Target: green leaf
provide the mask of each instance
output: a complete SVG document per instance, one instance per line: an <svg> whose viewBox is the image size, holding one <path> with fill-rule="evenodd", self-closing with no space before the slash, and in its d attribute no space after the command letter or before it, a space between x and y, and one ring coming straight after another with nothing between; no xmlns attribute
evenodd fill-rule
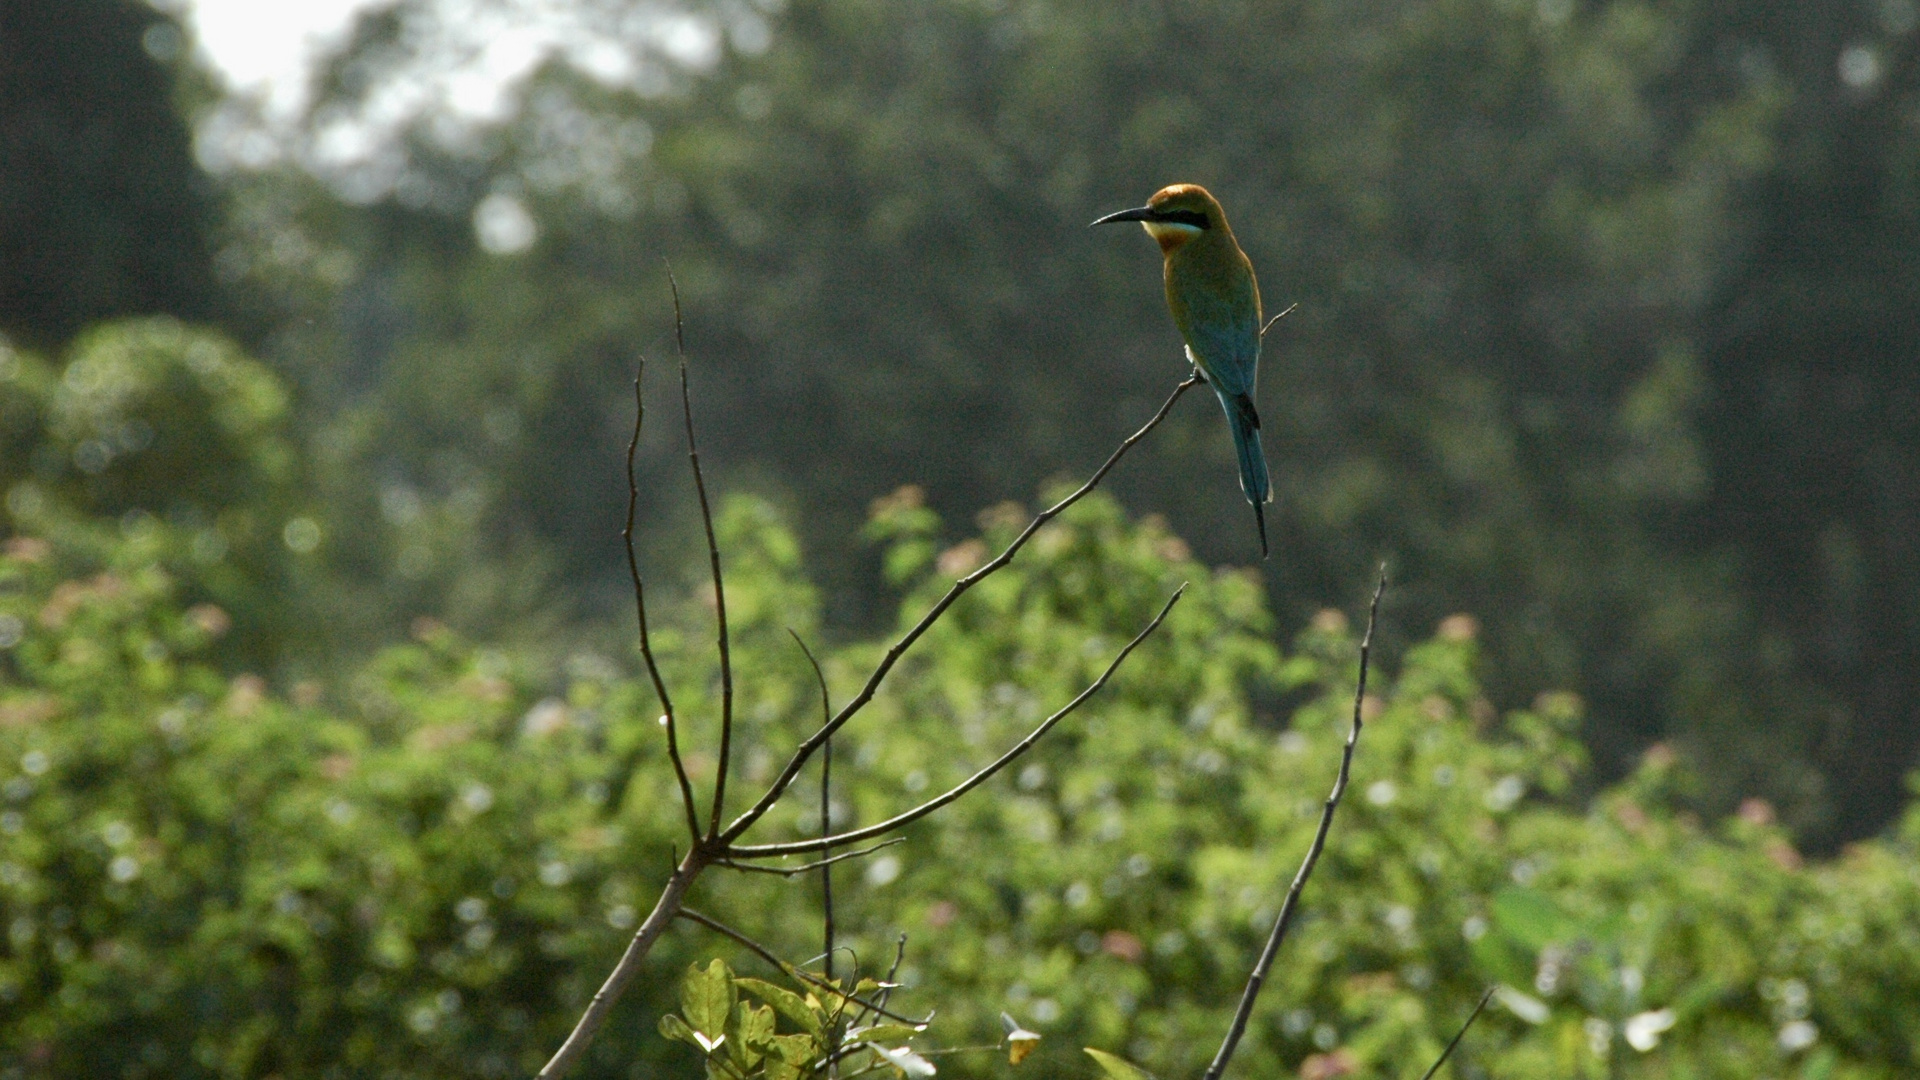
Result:
<svg viewBox="0 0 1920 1080"><path fill-rule="evenodd" d="M1093 1048L1084 1048L1086 1053L1095 1060L1112 1080L1153 1080L1150 1074L1113 1054Z"/></svg>
<svg viewBox="0 0 1920 1080"><path fill-rule="evenodd" d="M772 1057L796 1067L805 1065L821 1054L822 1045L809 1034L774 1035L768 1042L768 1048Z"/></svg>
<svg viewBox="0 0 1920 1080"><path fill-rule="evenodd" d="M765 1006L756 1007L746 1002L740 1002L736 1008L738 1039L745 1046L762 1046L768 1043L775 1033L774 1011Z"/></svg>
<svg viewBox="0 0 1920 1080"><path fill-rule="evenodd" d="M823 1033L824 1021L818 1001L810 995L804 998L795 992L754 978L741 977L735 979L735 986L769 1004L780 1014L816 1038Z"/></svg>
<svg viewBox="0 0 1920 1080"><path fill-rule="evenodd" d="M704 972L694 965L682 986L682 1010L689 1025L697 1032L716 1040L724 1035L735 1003L735 994L731 971L723 961L715 958Z"/></svg>
<svg viewBox="0 0 1920 1080"><path fill-rule="evenodd" d="M680 1041L697 1047L702 1045L695 1034L679 1015L670 1013L660 1018L658 1027L661 1035L669 1040Z"/></svg>
<svg viewBox="0 0 1920 1080"><path fill-rule="evenodd" d="M895 1023L885 1023L848 1030L846 1037L848 1042L871 1041L907 1041L922 1033L925 1029L924 1025L910 1025Z"/></svg>
<svg viewBox="0 0 1920 1080"><path fill-rule="evenodd" d="M1581 923L1564 913L1551 897L1536 890L1509 887L1496 895L1491 906L1495 923L1503 932L1535 951L1550 943L1569 941L1581 935L1584 928Z"/></svg>
<svg viewBox="0 0 1920 1080"><path fill-rule="evenodd" d="M800 1080L803 1074L801 1068L782 1060L775 1058L769 1058L766 1063L764 1073L766 1080Z"/></svg>

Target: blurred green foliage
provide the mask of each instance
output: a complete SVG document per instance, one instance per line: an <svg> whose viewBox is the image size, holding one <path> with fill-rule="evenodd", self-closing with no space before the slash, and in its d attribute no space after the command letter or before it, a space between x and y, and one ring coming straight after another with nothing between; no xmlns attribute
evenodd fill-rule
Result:
<svg viewBox="0 0 1920 1080"><path fill-rule="evenodd" d="M1237 1066L1251 1075L1397 1074L1431 1059L1489 982L1503 989L1452 1065L1462 1076L1900 1078L1919 1069L1920 817L1902 785L1920 747L1915 351L1920 350L1916 7L1659 0L1301 0L1275 5L1029 0L694 2L653 24L619 0L566 7L635 66L553 59L488 119L426 111L397 129L373 122L469 28L434 0L404 0L369 14L329 63L282 165L197 172L180 115L214 102L172 18L120 0L25 0L0 14L0 1076L498 1077L531 1071L556 1046L650 902L681 838L649 685L635 674L617 536L634 354L672 355L662 254L685 286L699 418L718 487L759 492L721 508L740 684L741 781L765 783L818 713L812 671L786 632L816 643L835 695L851 692L897 627L1018 529L1037 477L1085 473L1185 370L1158 298L1151 248L1080 226L1174 178L1204 181L1222 196L1278 310L1262 401L1281 491L1278 558L1249 571L1230 454L1211 410L1184 406L1109 482L934 628L840 744L835 824L872 822L954 782L1083 686L1184 580L1188 596L1104 692L1005 777L841 872L841 940L874 976L908 934L899 1003L939 1022L913 1044L951 1076L1096 1075L1085 1045L1179 1076L1207 1061L1316 819L1350 708L1354 640L1340 608L1381 557L1394 565L1379 683L1348 801ZM774 1072L805 1019L689 1006L678 972L757 971L759 961L687 926L667 936L583 1072L596 1076L696 1075L701 1055L664 1016L743 1048L721 1066ZM658 641L705 791L718 687L672 408L639 439L641 564L657 568ZM713 872L693 903L800 960L821 938L810 884ZM801 785L762 838L812 836L819 792ZM1044 1038L1016 1069L989 1047L1006 1015ZM223 161L219 115L200 160Z"/></svg>
<svg viewBox="0 0 1920 1080"><path fill-rule="evenodd" d="M395 119L393 103L440 79L472 28L435 0L408 0L366 18L318 79L296 166L229 173L218 257L247 339L296 385L345 589L330 623L371 644L424 613L485 637L539 640L620 612L618 470L633 355L671 352L662 256L684 283L710 458L728 480L796 508L837 629L862 633L885 621L890 602L872 554L843 545L874 497L912 481L949 520L1032 490L1032 478L1084 470L1142 418L1183 370L1148 244L1082 226L1175 178L1204 181L1222 197L1263 279L1270 308L1301 305L1270 337L1261 402L1280 491L1269 598L1293 622L1343 598L1381 556L1401 568L1403 601L1426 622L1464 608L1482 617L1488 693L1517 707L1546 685L1585 695L1597 778L1618 779L1656 739L1691 757L1708 814L1764 794L1822 850L1891 821L1920 746L1920 632L1910 615L1920 556L1905 538L1920 501L1912 476L1915 224L1915 24L1905 0L1855 5L1624 0L1301 0L1280 4L952 0L936 4L691 2L657 26L594 0L566 8L593 39L540 68L487 120L432 110ZM1218 417L1189 405L1112 480L1126 505L1168 516L1209 563L1250 561ZM664 553L691 535L664 426L642 445L646 543ZM711 48L664 54L653 29L670 24ZM576 58L626 50L630 78Z"/></svg>
<svg viewBox="0 0 1920 1080"><path fill-rule="evenodd" d="M13 537L0 561L0 994L0 1072L7 1076L503 1076L531 1071L564 1033L654 896L683 826L648 687L627 656L578 655L553 675L431 623L336 687L223 675L208 661L225 626L203 607L182 609L184 582L136 535L100 553L55 534ZM1354 643L1346 617L1325 610L1282 651L1254 576L1199 566L1168 528L1094 497L1045 529L1022 559L969 594L903 664L839 746L833 817L841 825L872 821L954 781L1080 687L1183 580L1189 595L1102 694L988 790L910 828L905 842L840 870L840 940L872 977L908 934L895 1007L938 1018L914 1046L954 1077L1010 1075L1003 1049L932 1055L932 1050L998 1043L1003 1009L1044 1039L1021 1068L1036 1075L1095 1076L1081 1045L1112 1049L1164 1076L1196 1072L1210 1055L1331 782L1351 707ZM1689 781L1684 765L1662 751L1582 810L1581 700L1563 693L1502 714L1483 695L1476 622L1462 615L1382 669L1346 804L1236 1067L1253 1076L1399 1070L1432 1057L1488 982L1508 987L1455 1059L1462 1076L1889 1077L1909 1075L1920 1052L1909 1018L1920 961L1920 819L1829 864L1804 865L1764 803L1713 827L1674 805ZM813 633L819 605L787 529L764 503L735 499L721 518L736 636L742 779L763 784L818 713L811 672L784 629ZM681 1004L678 972L717 954L743 972L763 965L688 925L665 937L581 1075L691 1075L698 1055L655 1034L656 1019ZM818 951L819 917L811 885L714 870L692 903L799 961ZM692 597L657 600L658 636L699 776L710 770L715 681L706 608ZM983 537L912 561L903 620L1012 527L1010 507L987 517ZM862 640L823 654L834 695L849 693L883 646ZM763 828L765 840L813 834L818 793L804 783ZM939 526L903 496L878 521L898 551Z"/></svg>
<svg viewBox="0 0 1920 1080"><path fill-rule="evenodd" d="M50 539L102 569L133 559L153 560L181 583L185 601L218 603L237 630L218 650L229 668L276 664L296 635L321 645L327 638L302 622L303 565L286 554L312 555L323 538L300 493L304 469L290 432L289 401L281 380L223 336L163 318L102 324L71 342L58 368L0 342L0 441L9 451L0 464L0 485L14 533Z"/></svg>

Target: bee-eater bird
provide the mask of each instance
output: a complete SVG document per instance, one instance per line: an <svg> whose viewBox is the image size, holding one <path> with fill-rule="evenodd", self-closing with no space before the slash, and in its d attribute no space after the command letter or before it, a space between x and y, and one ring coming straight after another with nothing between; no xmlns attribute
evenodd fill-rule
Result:
<svg viewBox="0 0 1920 1080"><path fill-rule="evenodd" d="M1240 248L1216 199L1199 184L1174 184L1155 193L1144 207L1120 211L1098 219L1093 225L1137 220L1158 244L1163 254L1165 295L1175 323L1186 344L1188 358L1214 390L1226 414L1238 459L1241 486L1255 513L1263 559L1269 554L1262 506L1273 498L1259 432L1260 422L1253 400L1262 335L1262 307L1252 263Z"/></svg>

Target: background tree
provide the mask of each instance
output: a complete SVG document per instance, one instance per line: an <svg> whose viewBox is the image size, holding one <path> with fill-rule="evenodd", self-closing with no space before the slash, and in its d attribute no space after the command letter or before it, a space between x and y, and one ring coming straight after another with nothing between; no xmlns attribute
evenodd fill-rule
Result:
<svg viewBox="0 0 1920 1080"><path fill-rule="evenodd" d="M0 331L32 347L55 347L89 322L118 316L162 313L191 318L209 318L218 308L206 233L217 211L211 184L194 163L186 121L177 107L173 73L190 46L176 21L135 0L23 0L0 7Z"/></svg>
<svg viewBox="0 0 1920 1080"><path fill-rule="evenodd" d="M1909 351L1891 325L1908 287L1900 177L1911 169L1912 27L1902 8L1409 0L1385 6L1321 0L1266 7L1042 4L692 6L633 21L598 3L569 8L576 29L491 117L393 109L392 86L434 84L513 21L514 4L486 4L473 26L418 0L370 16L320 79L298 162L366 207L346 206L296 170L234 176L226 249L271 333L261 346L303 389L351 580L400 604L366 623L438 611L471 628L580 625L618 610L614 514L622 364L664 329L641 295L672 251L698 335L719 345L704 423L722 472L797 507L814 550L858 526L869 500L911 479L949 516L1027 494L1005 478L1070 469L1100 454L1180 361L1172 333L1152 319L1152 260L1080 226L1176 175L1209 183L1231 207L1272 299L1303 305L1271 337L1263 399L1282 496L1270 595L1295 619L1321 607L1384 554L1406 570L1406 600L1432 619L1463 606L1482 615L1493 694L1518 705L1542 685L1576 686L1592 703L1597 776L1617 776L1656 737L1701 755L1703 806L1725 812L1746 792L1768 792L1806 835L1833 841L1887 820L1912 753L1901 642L1915 641L1902 591L1833 584L1905 566L1888 478L1912 449L1896 409ZM1239 561L1227 446L1204 410L1186 410L1119 495L1184 523L1205 559ZM868 627L888 605L870 553L822 559L835 626ZM1886 415L1804 411L1801 401L1885 402ZM649 537L689 537L689 521L661 513Z"/></svg>

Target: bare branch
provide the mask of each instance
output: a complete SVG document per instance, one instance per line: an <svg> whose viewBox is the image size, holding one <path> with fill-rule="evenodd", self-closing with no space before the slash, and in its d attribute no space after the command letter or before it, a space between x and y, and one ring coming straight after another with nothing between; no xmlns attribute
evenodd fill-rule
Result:
<svg viewBox="0 0 1920 1080"><path fill-rule="evenodd" d="M785 974L811 985L840 1000L875 1012L891 1020L917 1027L924 1026L929 1020L910 1018L887 1010L838 988L824 979L781 959L768 948L743 933L691 908L681 907L676 916L706 927L727 937L753 952L763 960Z"/></svg>
<svg viewBox="0 0 1920 1080"><path fill-rule="evenodd" d="M908 938L904 932L899 934L896 943L896 955L891 964L886 977L881 982L881 989L875 994L875 1003L873 1007L876 1012L882 1012L890 999L892 990L898 985L897 976L903 961ZM862 1012L854 1022L856 1026L865 1022L866 1013Z"/></svg>
<svg viewBox="0 0 1920 1080"><path fill-rule="evenodd" d="M645 412L643 386L645 359L641 356L633 383L636 413L626 457L626 475L629 494L625 525L622 535L635 601L641 653L663 711L669 756L679 786L691 836L697 842L700 836L697 811L690 781L678 748L677 723L670 696L651 647L643 581L638 569L633 537L638 495L635 462Z"/></svg>
<svg viewBox="0 0 1920 1080"><path fill-rule="evenodd" d="M835 930L831 865L837 860L823 849L824 858L794 870L772 870L790 876L812 867L820 869L822 885L824 936L823 972L830 981L834 976ZM831 829L831 781L832 747L829 739L822 746L822 773L820 797L820 831L822 836L830 835ZM823 725L830 721L831 711L829 693L823 670L817 659L797 633L788 628L790 634L812 667L819 691ZM856 857L890 846L890 842L857 852L849 853L846 857ZM772 869L729 863L741 869Z"/></svg>
<svg viewBox="0 0 1920 1080"><path fill-rule="evenodd" d="M714 795L707 834L710 838L718 835L730 765L734 692L726 604L721 562L708 495L700 462L691 411L688 366L684 343L684 324L677 280L669 266L667 272L674 305L676 344L679 360L684 422L691 468L697 492L710 560L717 620L717 647L720 661L722 688L721 727Z"/></svg>
<svg viewBox="0 0 1920 1080"><path fill-rule="evenodd" d="M816 870L822 870L840 862L863 857L903 842L906 838L894 837L867 848L844 852L797 866L766 866L737 862L724 858L717 860L714 865L740 871L773 874L789 878Z"/></svg>
<svg viewBox="0 0 1920 1080"><path fill-rule="evenodd" d="M1263 325L1260 331L1260 335L1263 339L1265 335L1277 322L1298 308L1299 304L1296 302L1274 316Z"/></svg>
<svg viewBox="0 0 1920 1080"><path fill-rule="evenodd" d="M1422 1080L1431 1080L1445 1063L1490 1001L1497 989L1497 985L1488 988L1457 1033L1444 1049L1432 1067L1423 1075Z"/></svg>
<svg viewBox="0 0 1920 1080"><path fill-rule="evenodd" d="M1021 756L1061 720L1075 711L1103 687L1136 647L1157 629L1185 592L1184 582L1172 595L1160 611L1115 657L1102 674L1059 710L1044 720L1027 736L994 761L954 788L916 807L879 823L832 836L800 841L731 847L724 852L728 858L764 858L806 853L878 838L920 819L963 796Z"/></svg>
<svg viewBox="0 0 1920 1080"><path fill-rule="evenodd" d="M1204 1075L1204 1080L1220 1080L1247 1026L1252 1010L1297 910L1300 896L1322 853L1333 818L1349 781L1352 759L1363 725L1363 707L1368 674L1371 644L1377 619L1378 603L1386 585L1386 572L1383 564L1370 605L1366 632L1360 645L1358 684L1354 700L1351 725L1334 785L1323 807L1323 812L1311 845L1289 889L1265 947L1248 980L1231 1025L1220 1049Z"/></svg>
<svg viewBox="0 0 1920 1080"><path fill-rule="evenodd" d="M840 858L861 857L905 838L894 838L873 847L835 857L828 851L823 851L823 858L809 865L820 870L823 905L823 974L828 981L834 980L835 924L831 865ZM830 739L822 744L822 773L820 795L820 831L823 836L831 833L831 783L832 745ZM823 726L831 717L830 695L823 671L817 659L797 633L787 629L807 659L815 675L819 691ZM837 1080L840 1043L840 1029L837 1019L828 1029L827 1068L829 1080ZM728 865L741 869L772 870L789 876L804 871L809 867L783 871L730 862Z"/></svg>
<svg viewBox="0 0 1920 1080"><path fill-rule="evenodd" d="M778 778L756 804L733 821L721 835L722 842L732 843L776 804L814 752L872 699L882 681L905 652L934 624L957 599L977 583L1007 565L1041 527L1091 492L1127 452L1163 421L1182 394L1201 381L1196 373L1179 383L1162 406L1146 424L1123 442L1082 486L1035 517L1001 554L954 583L946 593L889 649L859 691L828 723L802 743Z"/></svg>
<svg viewBox="0 0 1920 1080"><path fill-rule="evenodd" d="M697 846L679 863L651 912L638 928L624 953L563 1044L537 1075L537 1080L555 1080L564 1075L576 1064L607 1019L613 1006L636 973L654 943L674 917L681 912L687 890L706 866L706 856Z"/></svg>

